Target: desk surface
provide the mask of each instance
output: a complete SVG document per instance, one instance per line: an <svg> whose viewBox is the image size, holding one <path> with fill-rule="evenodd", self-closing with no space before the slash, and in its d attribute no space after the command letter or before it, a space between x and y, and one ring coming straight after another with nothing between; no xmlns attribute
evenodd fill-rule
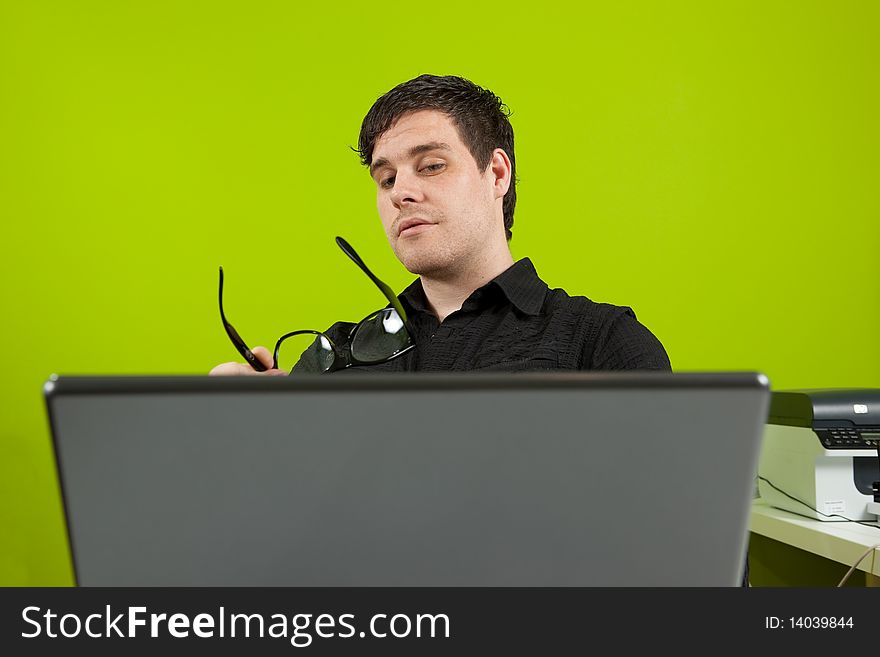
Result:
<svg viewBox="0 0 880 657"><path fill-rule="evenodd" d="M796 515L770 506L760 499L755 501L752 508L750 528L752 532L850 566L872 545L880 544L880 525L876 528L850 522L825 522ZM875 549L873 554L867 557L859 564L858 569L875 577L880 576L880 549Z"/></svg>

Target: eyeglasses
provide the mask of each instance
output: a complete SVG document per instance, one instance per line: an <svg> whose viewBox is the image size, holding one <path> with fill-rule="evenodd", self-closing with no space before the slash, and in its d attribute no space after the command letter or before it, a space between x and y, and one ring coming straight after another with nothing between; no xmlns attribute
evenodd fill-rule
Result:
<svg viewBox="0 0 880 657"><path fill-rule="evenodd" d="M304 330L289 332L280 337L276 343L273 355L273 369L279 368L279 352L283 342L295 336L312 335L316 336L311 344L302 353L293 370L320 373L331 372L357 365L372 365L387 362L411 350L415 345L412 337L413 333L405 312L398 298L390 288L373 274L352 247L342 237L336 237L336 243L342 250L376 285L392 306L372 313L356 324L350 332L344 349L339 348L330 337L320 331ZM235 347L255 371L263 371L267 369L253 353L226 318L223 307L223 295L224 273L219 267L219 293L220 315L227 334Z"/></svg>

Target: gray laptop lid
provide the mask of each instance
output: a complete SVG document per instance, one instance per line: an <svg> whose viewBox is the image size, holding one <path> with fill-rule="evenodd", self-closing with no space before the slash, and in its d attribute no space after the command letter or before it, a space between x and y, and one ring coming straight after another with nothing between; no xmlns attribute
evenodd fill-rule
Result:
<svg viewBox="0 0 880 657"><path fill-rule="evenodd" d="M757 460L769 397L768 380L758 373L675 374L658 372L531 374L386 374L371 376L233 377L54 377L45 388L77 582L94 586L218 585L359 586L728 586L740 584Z"/></svg>

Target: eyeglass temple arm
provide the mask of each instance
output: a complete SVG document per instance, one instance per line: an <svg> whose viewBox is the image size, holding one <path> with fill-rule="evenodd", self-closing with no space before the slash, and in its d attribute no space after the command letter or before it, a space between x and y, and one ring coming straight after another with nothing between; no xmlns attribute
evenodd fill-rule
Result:
<svg viewBox="0 0 880 657"><path fill-rule="evenodd" d="M372 273L367 266L353 248L342 237L336 236L336 242L342 250L375 284L389 301L398 314L412 336L412 330L405 312L399 300L391 288Z"/></svg>
<svg viewBox="0 0 880 657"><path fill-rule="evenodd" d="M219 268L219 303L221 318L225 329L229 337L239 352L254 370L260 372L267 371L265 365L256 357L231 324L226 319L223 307L223 293L224 275L222 265ZM277 368L277 359L275 365Z"/></svg>

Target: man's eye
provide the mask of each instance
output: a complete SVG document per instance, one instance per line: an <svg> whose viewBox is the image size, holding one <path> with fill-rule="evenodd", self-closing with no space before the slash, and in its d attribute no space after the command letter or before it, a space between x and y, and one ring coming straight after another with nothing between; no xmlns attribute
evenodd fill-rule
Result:
<svg viewBox="0 0 880 657"><path fill-rule="evenodd" d="M394 183L394 177L390 177L384 179L380 181L380 186L384 188L390 188Z"/></svg>
<svg viewBox="0 0 880 657"><path fill-rule="evenodd" d="M437 163L428 165L422 169L430 172L435 172L441 170L445 165L445 163Z"/></svg>

